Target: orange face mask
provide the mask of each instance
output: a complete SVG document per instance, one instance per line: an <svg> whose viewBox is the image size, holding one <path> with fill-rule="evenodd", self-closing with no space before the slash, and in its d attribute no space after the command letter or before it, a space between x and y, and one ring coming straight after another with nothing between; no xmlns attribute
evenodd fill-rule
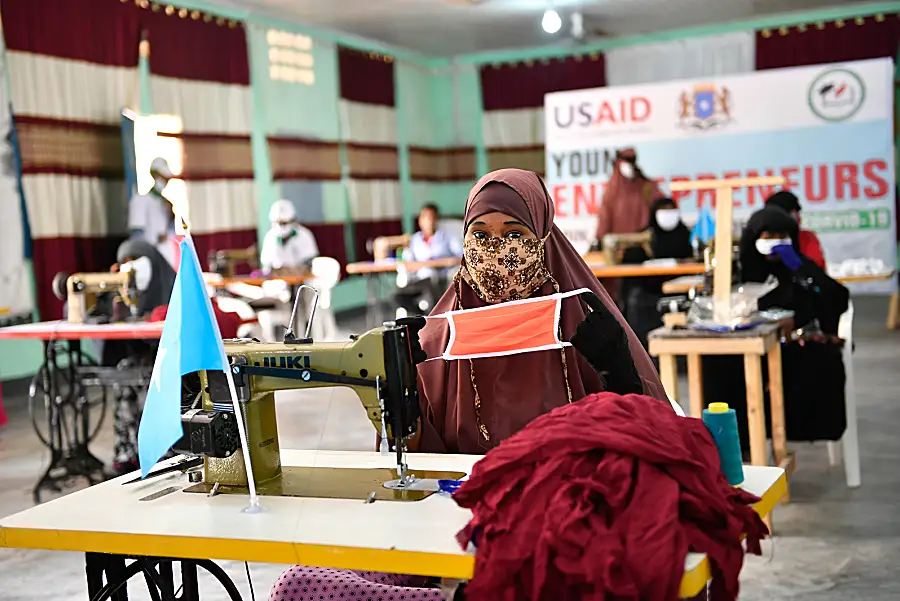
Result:
<svg viewBox="0 0 900 601"><path fill-rule="evenodd" d="M530 352L562 348L571 344L559 340L559 322L562 299L584 293L587 288L531 299L520 300L467 310L451 311L427 319L448 319L450 334L446 349L441 356L428 359L455 360L502 356Z"/></svg>

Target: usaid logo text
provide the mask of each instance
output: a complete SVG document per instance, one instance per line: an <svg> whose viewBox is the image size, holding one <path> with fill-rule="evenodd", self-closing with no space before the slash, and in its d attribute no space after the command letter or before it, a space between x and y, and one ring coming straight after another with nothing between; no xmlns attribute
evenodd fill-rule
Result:
<svg viewBox="0 0 900 601"><path fill-rule="evenodd" d="M651 114L651 104L648 98L638 96L617 100L594 102L587 101L567 106L554 106L554 118L556 126L562 129L573 128L584 128L635 123L642 123L648 120Z"/></svg>

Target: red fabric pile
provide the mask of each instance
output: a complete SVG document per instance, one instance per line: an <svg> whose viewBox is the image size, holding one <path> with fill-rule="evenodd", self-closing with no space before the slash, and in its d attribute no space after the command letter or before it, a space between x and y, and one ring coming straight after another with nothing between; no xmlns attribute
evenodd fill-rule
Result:
<svg viewBox="0 0 900 601"><path fill-rule="evenodd" d="M473 511L473 519L457 538L464 547L473 539L477 547L475 577L465 590L469 601L535 600L636 600L665 601L677 599L687 551L707 552L712 568L711 600L736 600L744 552L740 536L745 533L749 552L760 554L759 542L769 531L751 506L759 498L729 485L722 474L714 441L701 420L676 416L669 405L644 396L600 393L545 414L491 451L474 466L472 475L453 496L458 504Z"/></svg>
<svg viewBox="0 0 900 601"><path fill-rule="evenodd" d="M223 339L237 338L238 329L242 325L243 321L237 313L222 311L213 298L212 306L221 335ZM152 322L165 321L168 305L162 305L157 307L152 311L148 321Z"/></svg>

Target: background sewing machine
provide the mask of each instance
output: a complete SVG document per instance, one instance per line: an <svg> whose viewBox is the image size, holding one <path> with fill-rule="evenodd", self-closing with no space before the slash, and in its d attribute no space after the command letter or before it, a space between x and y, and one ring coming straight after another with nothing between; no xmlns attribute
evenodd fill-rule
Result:
<svg viewBox="0 0 900 601"><path fill-rule="evenodd" d="M124 263L116 273L78 273L70 275L63 272L57 273L52 284L54 294L61 300L65 300L67 304L67 320L71 323L84 323L90 317L98 317L102 315L107 318L114 318L113 309L116 300L120 300L128 309L129 316L133 319L139 318L138 307L139 293L137 283L137 270L129 263ZM106 305L102 302L102 296L110 294L114 295L112 304Z"/></svg>
<svg viewBox="0 0 900 601"><path fill-rule="evenodd" d="M623 263L623 257L627 249L632 248L642 248L648 258L653 256L651 244L651 232L649 229L639 233L615 234L606 234L602 241L604 258L607 265L617 265Z"/></svg>
<svg viewBox="0 0 900 601"><path fill-rule="evenodd" d="M225 249L208 252L208 267L210 272L219 274L225 277L234 277L237 272L238 266L242 264L246 265L252 270L258 269L258 251L256 245L249 246L251 247L240 249Z"/></svg>

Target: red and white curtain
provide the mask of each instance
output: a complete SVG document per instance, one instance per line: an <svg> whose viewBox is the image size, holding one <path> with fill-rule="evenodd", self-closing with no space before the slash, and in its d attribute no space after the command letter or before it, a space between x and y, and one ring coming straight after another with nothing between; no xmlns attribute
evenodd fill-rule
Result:
<svg viewBox="0 0 900 601"><path fill-rule="evenodd" d="M488 163L491 170L507 167L516 167L535 171L543 175L545 169L544 148L544 95L551 92L606 86L605 62L602 54L587 55L534 62L482 66L480 71L483 109L483 137L488 155Z"/></svg>
<svg viewBox="0 0 900 601"><path fill-rule="evenodd" d="M435 92L458 98L456 91L457 81L455 69L437 71L418 65L402 62L397 65L396 72L401 84L399 88L406 91L401 107L402 111L404 141L408 147L409 172L412 186L411 212L416 215L425 203L433 203L439 207L444 218L459 217L463 215L468 190L476 178L476 166L474 140L466 138L458 118L456 103L435 103Z"/></svg>
<svg viewBox="0 0 900 601"><path fill-rule="evenodd" d="M729 75L750 72L755 69L755 32L748 31L646 44L614 48L605 54L606 77L608 85L613 86L663 82L672 80Z"/></svg>
<svg viewBox="0 0 900 601"><path fill-rule="evenodd" d="M242 23L187 9L139 8L142 30L150 44L150 84L154 113L181 117L182 132L173 136L180 138L184 152L183 169L179 176L185 183L193 236L200 260L204 262L209 251L249 247L257 242L258 214L251 145L252 116L249 61L246 34Z"/></svg>
<svg viewBox="0 0 900 601"><path fill-rule="evenodd" d="M365 53L341 47L338 52L341 133L345 144L347 165L349 169L348 191L356 260L371 259L370 242L379 236L401 234L403 206L399 182L399 168L397 138L397 115L395 104L394 64L392 58L374 53Z"/></svg>
<svg viewBox="0 0 900 601"><path fill-rule="evenodd" d="M107 270L114 261L116 248L126 235L127 206L120 127L121 110L136 98L139 27L138 12L133 5L111 0L84 3L61 0L22 1L0 0L14 121L21 154L23 188L32 239L32 251L38 308L44 320L62 317L62 302L51 293L51 281L57 272Z"/></svg>
<svg viewBox="0 0 900 601"><path fill-rule="evenodd" d="M772 29L756 31L755 66L758 70L767 69L861 60L897 56L900 42L900 13L876 15Z"/></svg>

